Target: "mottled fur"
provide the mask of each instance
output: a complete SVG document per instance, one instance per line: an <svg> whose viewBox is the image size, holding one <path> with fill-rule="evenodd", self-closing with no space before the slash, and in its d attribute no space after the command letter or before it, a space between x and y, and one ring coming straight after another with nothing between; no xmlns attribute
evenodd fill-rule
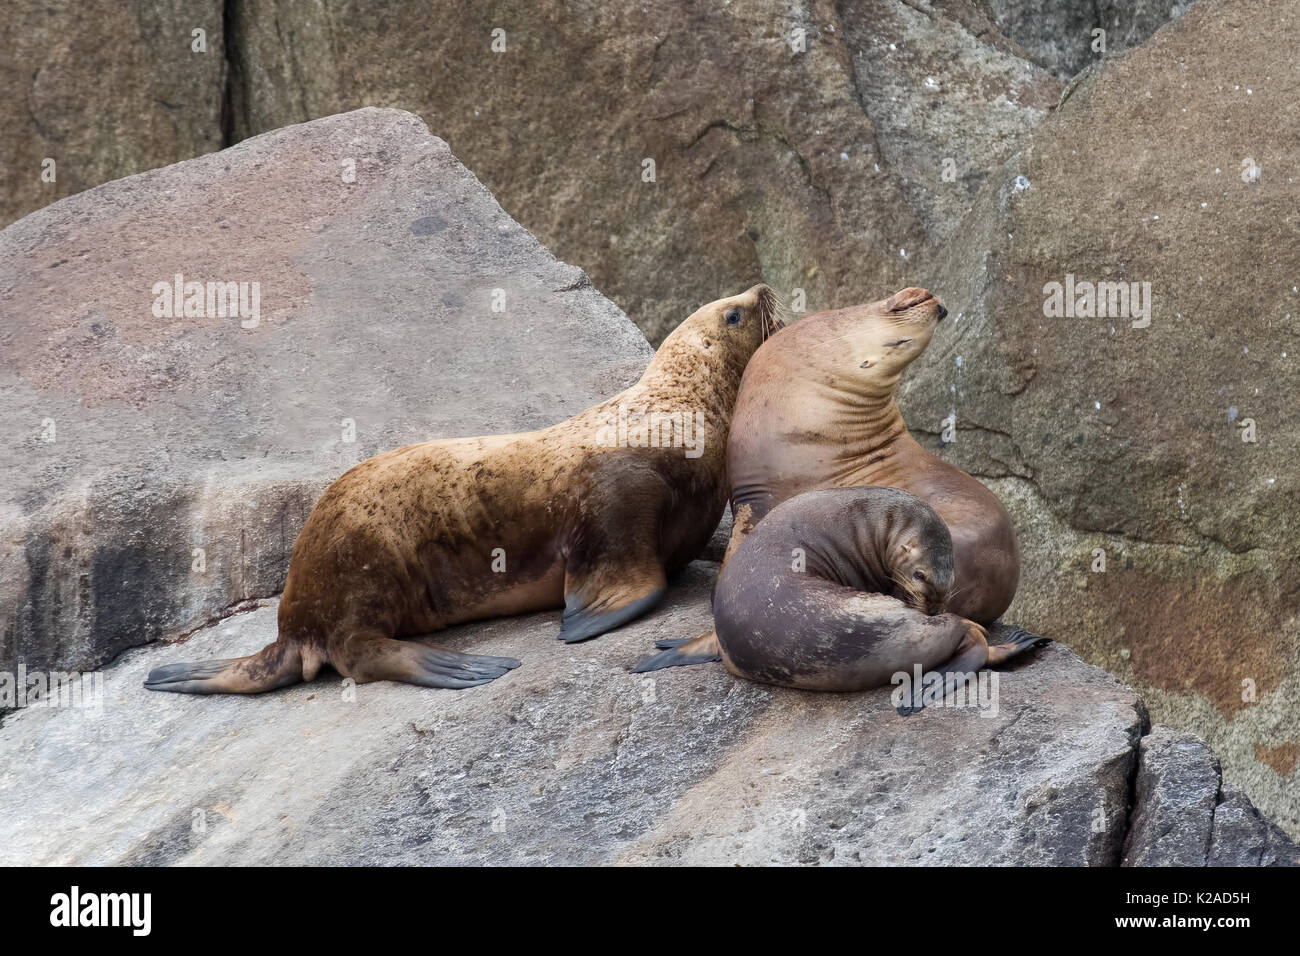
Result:
<svg viewBox="0 0 1300 956"><path fill-rule="evenodd" d="M277 641L252 657L206 665L180 664L157 668L145 684L152 689L197 693L252 693L312 678L324 664L360 682L384 679L455 688L489 681L520 663L512 659L456 654L398 638L433 632L459 622L565 606L561 640L593 638L649 609L663 592L666 576L692 559L711 536L727 500L725 449L731 414L745 365L766 336L777 327L775 298L765 285L739 295L706 305L683 322L662 344L639 382L624 392L556 426L530 433L432 441L399 448L364 461L341 476L322 494L295 543L279 612ZM601 444L620 409L706 414L700 457L687 457L682 447L630 447Z"/></svg>

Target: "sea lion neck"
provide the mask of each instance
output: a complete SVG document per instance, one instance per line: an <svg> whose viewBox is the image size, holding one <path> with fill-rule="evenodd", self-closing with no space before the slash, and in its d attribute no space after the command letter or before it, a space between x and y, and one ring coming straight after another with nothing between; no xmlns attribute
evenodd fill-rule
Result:
<svg viewBox="0 0 1300 956"><path fill-rule="evenodd" d="M907 429L896 399L896 386L883 386L877 389L864 387L859 381L846 385L842 382L825 387L825 404L834 427L838 447L836 457L842 466L836 475L836 483L841 485L878 484L879 480L867 480L889 470L891 462L916 444Z"/></svg>
<svg viewBox="0 0 1300 956"><path fill-rule="evenodd" d="M694 331L681 326L660 345L634 389L646 400L653 400L656 392L666 389L671 394L682 394L682 386L691 383L695 394L707 395L710 407L701 410L724 415L729 422L749 355L737 347L731 347L716 337L687 334Z"/></svg>

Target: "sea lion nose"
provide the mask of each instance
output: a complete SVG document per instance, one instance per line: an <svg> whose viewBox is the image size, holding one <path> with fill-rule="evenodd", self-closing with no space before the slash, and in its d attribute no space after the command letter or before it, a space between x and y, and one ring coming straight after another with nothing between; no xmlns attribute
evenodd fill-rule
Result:
<svg viewBox="0 0 1300 956"><path fill-rule="evenodd" d="M938 318L941 322L948 314L948 310L944 305L940 304L938 308Z"/></svg>
<svg viewBox="0 0 1300 956"><path fill-rule="evenodd" d="M905 311L933 297L931 293L926 289L915 287L911 287L898 291L891 297L886 304L887 311L894 312Z"/></svg>

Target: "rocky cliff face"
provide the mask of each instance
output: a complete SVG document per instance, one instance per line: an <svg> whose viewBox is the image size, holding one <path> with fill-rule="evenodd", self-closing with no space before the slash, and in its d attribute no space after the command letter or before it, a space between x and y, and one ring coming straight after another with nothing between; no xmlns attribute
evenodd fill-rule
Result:
<svg viewBox="0 0 1300 956"><path fill-rule="evenodd" d="M1201 3L1138 48L1086 76L1002 168L922 283L943 291L954 318L905 383L902 401L909 423L954 463L988 480L1017 517L1025 570L1011 617L1053 635L1138 688L1158 720L1203 733L1226 762L1227 774L1289 829L1300 827L1296 766L1300 747L1300 546L1295 533L1300 517L1299 427L1293 414L1300 387L1300 297L1295 265L1300 246L1293 158L1300 139L1300 70L1276 37L1300 28L1300 11L1290 3ZM1050 285L1111 283L1131 294L1127 312L1091 308L1077 290L1072 314L1052 314ZM942 444L938 433L955 416L956 442Z"/></svg>
<svg viewBox="0 0 1300 956"><path fill-rule="evenodd" d="M217 150L229 142L223 131L228 71L222 0L177 3L167 0L89 5L24 1L7 4L0 25L0 87L7 91L0 113L4 136L0 138L0 225L6 225L33 210L108 181Z"/></svg>

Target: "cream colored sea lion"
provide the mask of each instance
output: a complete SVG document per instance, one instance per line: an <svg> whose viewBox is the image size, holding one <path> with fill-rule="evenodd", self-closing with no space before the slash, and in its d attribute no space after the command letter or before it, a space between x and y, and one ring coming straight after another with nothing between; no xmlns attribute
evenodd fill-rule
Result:
<svg viewBox="0 0 1300 956"><path fill-rule="evenodd" d="M947 308L926 289L906 288L879 302L811 315L790 326L762 346L745 371L727 451L735 523L727 557L774 506L798 493L824 488L878 485L904 489L932 506L948 526L953 544L956 576L947 611L986 626L995 642L1025 648L1047 640L997 621L1013 600L1019 577L1019 557L1013 525L1002 503L980 482L926 450L908 433L895 398L902 371L924 351ZM716 634L711 632L689 641L662 641L663 652L639 664L637 672L720 659Z"/></svg>
<svg viewBox="0 0 1300 956"><path fill-rule="evenodd" d="M515 659L460 654L397 638L432 633L455 623L564 606L559 639L570 642L593 638L647 612L664 594L666 576L690 561L706 543L727 501L725 450L731 415L744 367L766 336L780 326L773 292L761 284L740 295L707 304L683 322L661 345L637 385L559 425L531 433L431 441L386 452L351 468L323 493L296 540L280 605L277 641L250 657L156 667L145 682L149 689L193 693L255 693L314 678L323 664L356 681L394 680L434 687L467 687L493 680L521 663Z"/></svg>

